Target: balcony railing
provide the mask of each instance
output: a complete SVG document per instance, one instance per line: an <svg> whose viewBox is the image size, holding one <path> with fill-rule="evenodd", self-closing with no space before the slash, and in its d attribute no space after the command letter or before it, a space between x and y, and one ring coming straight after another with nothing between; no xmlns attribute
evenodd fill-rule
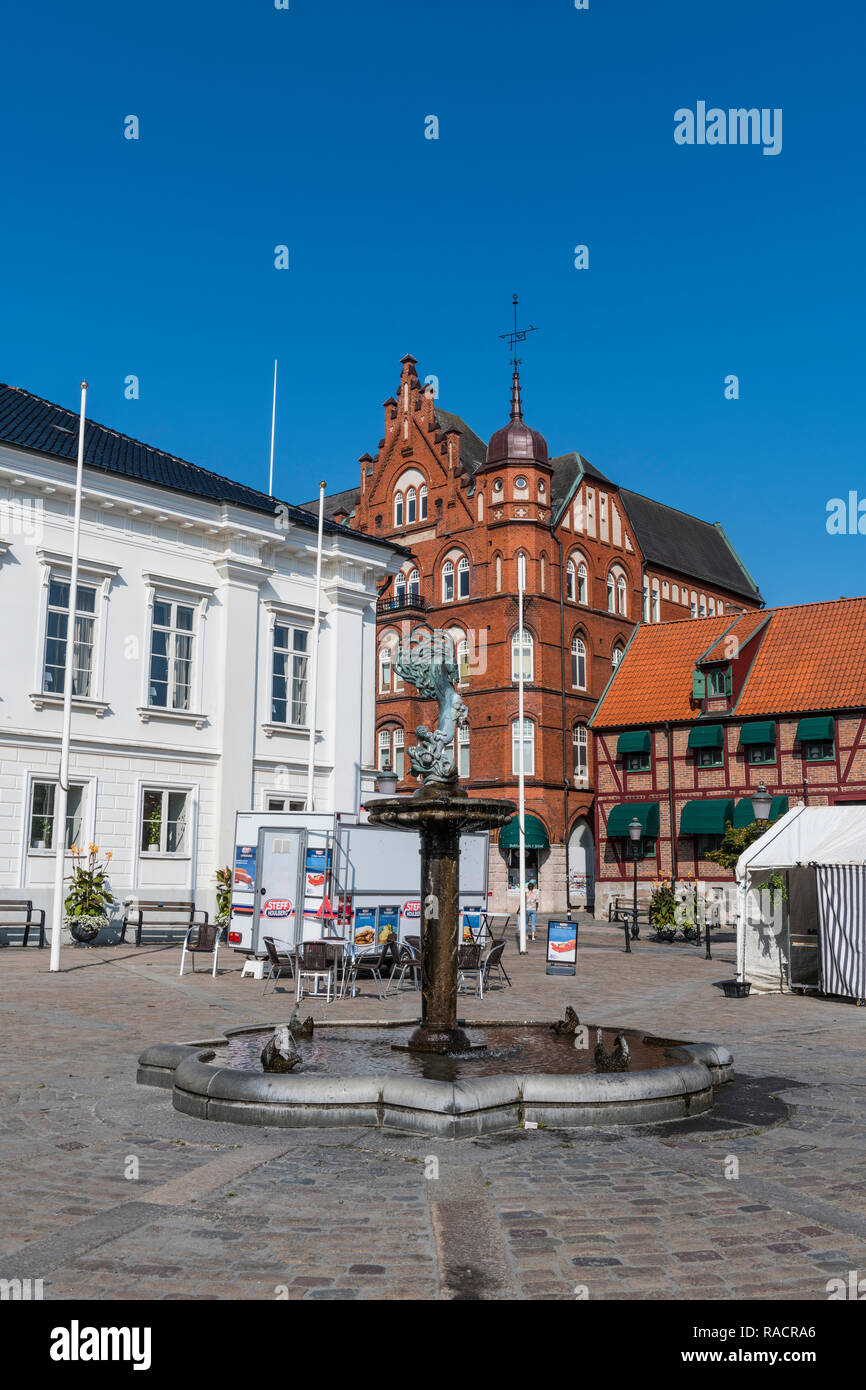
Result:
<svg viewBox="0 0 866 1390"><path fill-rule="evenodd" d="M430 605L418 594L411 591L378 600L376 607L377 614L393 613L405 610L409 611L426 612Z"/></svg>

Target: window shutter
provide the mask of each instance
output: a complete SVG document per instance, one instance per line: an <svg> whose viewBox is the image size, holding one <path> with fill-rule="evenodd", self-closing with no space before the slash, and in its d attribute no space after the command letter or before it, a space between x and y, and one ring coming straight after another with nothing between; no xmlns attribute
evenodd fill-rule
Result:
<svg viewBox="0 0 866 1390"><path fill-rule="evenodd" d="M732 669L730 666L726 669L725 676L725 692L727 696L732 696Z"/></svg>
<svg viewBox="0 0 866 1390"><path fill-rule="evenodd" d="M693 690L692 695L694 700L703 700L706 695L706 676L704 672L696 668L693 672Z"/></svg>

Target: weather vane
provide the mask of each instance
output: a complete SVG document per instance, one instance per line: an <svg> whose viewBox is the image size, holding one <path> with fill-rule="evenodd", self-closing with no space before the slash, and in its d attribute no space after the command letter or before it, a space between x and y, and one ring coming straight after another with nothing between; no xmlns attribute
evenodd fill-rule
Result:
<svg viewBox="0 0 866 1390"><path fill-rule="evenodd" d="M508 339L512 353L511 361L515 371L522 361L516 356L517 344L526 339L528 333L538 330L532 325L522 330L518 330L518 296L515 292L513 296L514 327L512 332L505 334L499 335L501 339Z"/></svg>

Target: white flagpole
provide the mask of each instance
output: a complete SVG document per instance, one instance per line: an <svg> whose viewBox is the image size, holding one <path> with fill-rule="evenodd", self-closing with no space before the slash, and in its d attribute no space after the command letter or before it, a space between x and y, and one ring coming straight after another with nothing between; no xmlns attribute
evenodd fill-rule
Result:
<svg viewBox="0 0 866 1390"><path fill-rule="evenodd" d="M60 971L61 934L64 918L64 880L66 827L69 779L73 671L78 580L86 402L88 383L82 380L72 543L71 568L67 622L64 679L64 695L59 777L54 803L53 838L55 853L55 879L49 967L50 971Z"/></svg>
<svg viewBox="0 0 866 1390"><path fill-rule="evenodd" d="M519 837L519 952L526 953L526 875L525 852L525 739L524 716L524 657L525 653L524 614L525 557L518 555L519 639L519 678L518 682L519 700L519 794L518 815Z"/></svg>
<svg viewBox="0 0 866 1390"><path fill-rule="evenodd" d="M312 649L308 703L309 730L308 775L306 809L308 813L314 811L314 780L317 690L318 653L320 620L324 501L326 482L321 480L320 484L314 620L312 635Z"/></svg>
<svg viewBox="0 0 866 1390"><path fill-rule="evenodd" d="M275 360L274 369L273 397L272 406L272 424L270 450L269 485L269 496L273 496L273 477L275 434L276 392L277 384L277 360Z"/></svg>

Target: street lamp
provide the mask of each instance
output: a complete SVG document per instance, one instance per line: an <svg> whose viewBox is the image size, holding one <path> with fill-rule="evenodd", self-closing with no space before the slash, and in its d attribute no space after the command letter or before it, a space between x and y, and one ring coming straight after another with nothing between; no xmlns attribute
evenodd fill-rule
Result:
<svg viewBox="0 0 866 1390"><path fill-rule="evenodd" d="M634 869L633 925L635 937L637 933L638 915L638 860L640 856L640 844L642 836L642 827L638 817L633 817L628 826ZM631 953L628 925L626 921L626 952Z"/></svg>
<svg viewBox="0 0 866 1390"><path fill-rule="evenodd" d="M769 817L773 799L772 794L768 792L762 779L753 795L751 799L754 813L756 820L767 820Z"/></svg>

